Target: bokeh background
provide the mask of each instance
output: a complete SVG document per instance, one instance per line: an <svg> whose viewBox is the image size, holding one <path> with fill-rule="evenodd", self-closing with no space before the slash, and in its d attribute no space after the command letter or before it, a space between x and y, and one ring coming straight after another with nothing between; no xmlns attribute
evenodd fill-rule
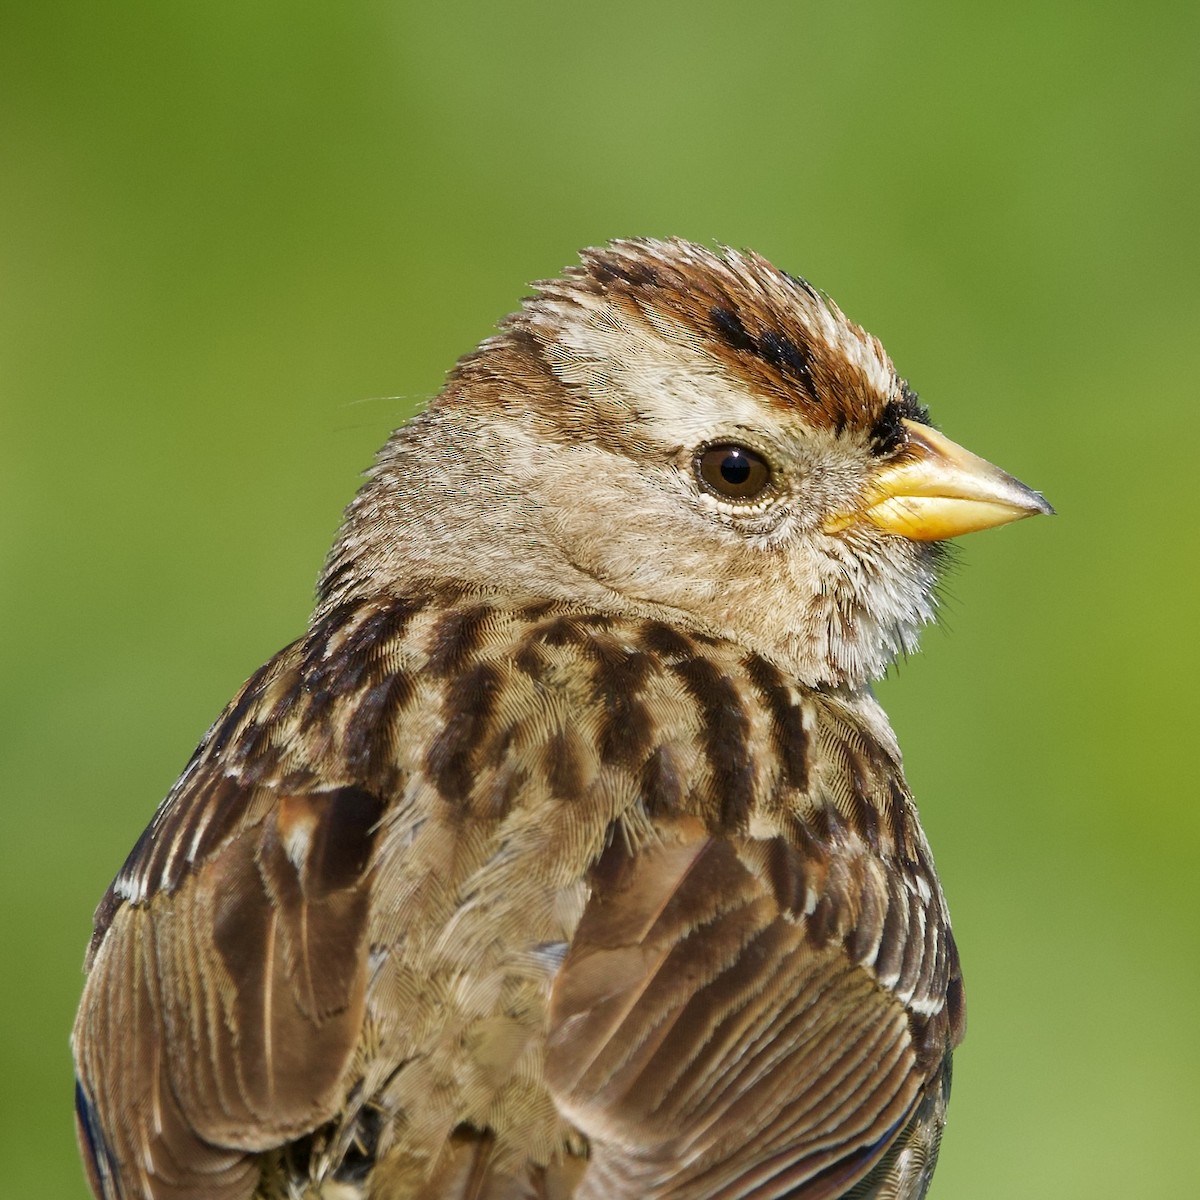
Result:
<svg viewBox="0 0 1200 1200"><path fill-rule="evenodd" d="M39 4L0 4L0 1187L6 1197L84 1198L72 1135L67 1041L93 905L212 717L258 663L302 630L321 556L373 450L538 278L557 272L581 246L619 235L679 235L755 248L825 289L885 343L951 435L1046 491L1062 515L966 540L941 628L883 684L952 906L968 979L970 1034L960 1058L936 1198L1194 1196L1200 1093L1196 459L1200 325L1200 5L1181 3L666 3L140 2Z"/></svg>

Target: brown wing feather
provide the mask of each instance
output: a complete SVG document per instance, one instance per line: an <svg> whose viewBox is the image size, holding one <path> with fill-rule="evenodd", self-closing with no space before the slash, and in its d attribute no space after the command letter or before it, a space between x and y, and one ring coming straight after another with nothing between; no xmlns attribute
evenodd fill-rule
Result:
<svg viewBox="0 0 1200 1200"><path fill-rule="evenodd" d="M78 1080L80 1139L96 1191L113 1199L131 1191L160 1200L247 1197L254 1189L259 1169L247 1154L277 1145L331 1117L341 1098L339 1085L361 1027L366 973L367 877L381 805L373 795L354 787L281 796L202 771L186 778L155 821L154 832L133 854L98 912L98 935L74 1035ZM198 846L209 850L205 858L187 855ZM172 865L188 857L187 871Z"/></svg>
<svg viewBox="0 0 1200 1200"><path fill-rule="evenodd" d="M790 689L778 669L721 642L698 642L664 626L560 612L542 603L516 614L452 597L426 611L416 602L343 606L255 676L213 730L101 903L75 1037L81 1145L99 1197L244 1200L262 1176L279 1192L319 1179L369 1180L372 1196L548 1197L859 1196L912 1200L927 1181L945 1108L941 1066L961 1034L961 984L942 896L896 760L866 703ZM470 1039L494 1019L537 1049L548 1035L544 1088L540 1054L502 1080ZM374 898L371 1009L363 1016L368 910ZM569 946L544 1025L541 1003L561 946ZM494 985L500 969L512 975L518 1020ZM453 928L454 963L437 957Z"/></svg>
<svg viewBox="0 0 1200 1200"><path fill-rule="evenodd" d="M913 1114L927 1080L904 1004L849 954L843 941L816 939L807 919L785 911L772 884L741 856L737 838L710 837L698 821L683 821L665 830L662 845L633 854L615 844L594 876L593 893L552 994L546 1078L559 1106L592 1141L592 1163L579 1197L789 1196L809 1200L837 1195L869 1172Z"/></svg>

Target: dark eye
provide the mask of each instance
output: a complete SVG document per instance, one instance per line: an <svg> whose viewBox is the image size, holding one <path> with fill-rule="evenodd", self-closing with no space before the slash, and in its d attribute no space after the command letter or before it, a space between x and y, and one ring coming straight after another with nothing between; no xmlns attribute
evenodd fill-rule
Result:
<svg viewBox="0 0 1200 1200"><path fill-rule="evenodd" d="M721 497L736 500L745 500L757 497L770 484L771 472L766 462L755 452L737 444L718 444L700 450L695 461L697 473L704 484Z"/></svg>

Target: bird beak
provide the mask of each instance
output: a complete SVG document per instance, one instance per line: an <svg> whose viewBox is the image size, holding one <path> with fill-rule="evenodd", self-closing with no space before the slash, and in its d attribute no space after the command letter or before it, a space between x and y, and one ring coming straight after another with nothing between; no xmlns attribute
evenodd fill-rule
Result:
<svg viewBox="0 0 1200 1200"><path fill-rule="evenodd" d="M900 459L874 472L862 505L855 512L839 514L826 524L826 532L833 533L865 519L887 532L920 541L937 541L997 526L1040 513L1052 514L1054 510L1040 495L1000 469L973 454L924 424L904 419L908 446Z"/></svg>

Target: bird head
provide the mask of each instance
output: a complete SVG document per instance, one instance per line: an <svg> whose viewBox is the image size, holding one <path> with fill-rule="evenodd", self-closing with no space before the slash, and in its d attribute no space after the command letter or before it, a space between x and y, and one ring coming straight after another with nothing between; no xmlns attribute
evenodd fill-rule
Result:
<svg viewBox="0 0 1200 1200"><path fill-rule="evenodd" d="M880 675L897 655L915 648L919 627L933 619L939 551L945 539L1051 510L1040 495L940 434L881 346L812 286L753 254L712 250L679 240L630 240L583 252L582 264L547 282L456 370L429 409L393 435L345 521L322 580L324 604L367 591L405 591L446 583L658 616L711 635L731 638L786 665L807 685L854 686Z"/></svg>

